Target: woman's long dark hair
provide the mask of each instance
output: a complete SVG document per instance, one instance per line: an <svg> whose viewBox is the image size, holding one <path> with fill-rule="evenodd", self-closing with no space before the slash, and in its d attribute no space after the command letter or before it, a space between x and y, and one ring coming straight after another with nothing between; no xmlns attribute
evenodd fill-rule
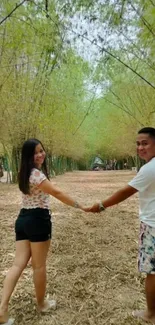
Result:
<svg viewBox="0 0 155 325"><path fill-rule="evenodd" d="M31 172L32 168L35 168L34 161L34 159L35 149L38 144L42 144L41 145L45 151L43 144L37 139L33 138L32 139L28 139L28 140L24 142L22 149L21 156L21 162L18 180L19 185L19 189L25 194L29 194L29 179ZM47 178L49 179L48 175L46 161L46 157L42 165L42 169Z"/></svg>

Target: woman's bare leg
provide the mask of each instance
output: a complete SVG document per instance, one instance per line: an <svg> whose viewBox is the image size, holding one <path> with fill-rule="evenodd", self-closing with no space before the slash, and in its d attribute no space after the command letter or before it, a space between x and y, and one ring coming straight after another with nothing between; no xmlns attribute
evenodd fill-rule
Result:
<svg viewBox="0 0 155 325"><path fill-rule="evenodd" d="M4 322L8 320L8 306L11 295L22 272L26 266L31 255L30 244L28 240L23 240L19 241L16 241L16 248L15 259L13 265L9 271L8 272L4 281L4 283L0 307L0 323Z"/></svg>
<svg viewBox="0 0 155 325"><path fill-rule="evenodd" d="M40 309L44 307L45 300L46 286L46 261L48 252L50 245L50 240L43 242L32 242L30 243L31 247L32 262L33 272L33 278L35 287L37 303Z"/></svg>

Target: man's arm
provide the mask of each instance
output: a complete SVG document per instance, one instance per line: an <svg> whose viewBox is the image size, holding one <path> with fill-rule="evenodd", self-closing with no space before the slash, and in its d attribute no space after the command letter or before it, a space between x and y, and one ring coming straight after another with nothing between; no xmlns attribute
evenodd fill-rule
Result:
<svg viewBox="0 0 155 325"><path fill-rule="evenodd" d="M102 201L103 206L106 208L112 206L121 202L125 200L137 192L138 192L137 189L134 188L128 185L127 186L121 189L116 192L111 196L107 199Z"/></svg>
<svg viewBox="0 0 155 325"><path fill-rule="evenodd" d="M101 201L101 202L105 209L106 208L112 206L121 202L125 200L137 192L138 192L138 190L134 188L129 185L127 185L127 186L121 189L116 192L111 196L107 199ZM85 211L90 212L100 212L100 205L101 204L97 203L92 206L92 207L85 210Z"/></svg>

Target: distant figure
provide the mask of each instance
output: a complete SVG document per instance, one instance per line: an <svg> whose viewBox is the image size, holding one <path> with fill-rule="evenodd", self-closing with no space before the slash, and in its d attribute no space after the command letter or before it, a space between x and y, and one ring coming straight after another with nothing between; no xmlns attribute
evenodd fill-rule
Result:
<svg viewBox="0 0 155 325"><path fill-rule="evenodd" d="M1 163L0 164L0 179L4 176L3 167Z"/></svg>
<svg viewBox="0 0 155 325"><path fill-rule="evenodd" d="M117 168L117 160L115 158L113 161L113 170L116 170Z"/></svg>

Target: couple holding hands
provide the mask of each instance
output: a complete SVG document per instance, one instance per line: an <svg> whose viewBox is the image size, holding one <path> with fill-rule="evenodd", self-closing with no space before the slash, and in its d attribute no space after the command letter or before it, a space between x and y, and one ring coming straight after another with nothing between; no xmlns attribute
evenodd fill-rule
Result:
<svg viewBox="0 0 155 325"><path fill-rule="evenodd" d="M29 139L23 143L21 158L21 162L18 181L20 190L22 194L22 207L17 218L15 223L16 249L15 257L13 265L8 272L4 281L0 306L0 324L10 325L14 323L13 319L9 318L8 309L9 301L12 293L20 276L27 265L30 258L32 259L33 278L35 289L37 308L38 311L43 313L56 308L56 300L45 299L46 287L46 261L52 235L52 228L49 197L51 195L59 200L63 203L86 212L98 213L110 207L123 201L139 191L140 215L140 241L138 261L139 271L146 273L145 294L146 292L147 309L143 311L133 311L134 316L153 323L155 322L155 129L151 127L146 127L139 131L137 137L137 153L146 163L132 180L123 188L114 193L112 196L95 204L91 207L84 207L79 204L68 195L57 188L50 182L47 170L45 149L40 141L36 139Z"/></svg>

